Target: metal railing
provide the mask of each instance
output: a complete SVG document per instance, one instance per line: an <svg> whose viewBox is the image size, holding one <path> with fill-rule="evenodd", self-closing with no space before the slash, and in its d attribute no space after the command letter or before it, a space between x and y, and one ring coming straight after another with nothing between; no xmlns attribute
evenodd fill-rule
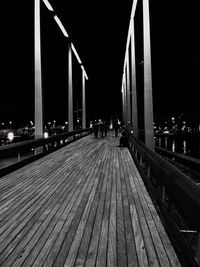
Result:
<svg viewBox="0 0 200 267"><path fill-rule="evenodd" d="M129 131L128 134L128 141L129 149L148 189L150 193L157 202L160 209L171 230L184 254L191 267L192 266L200 266L200 187L197 185L190 179L158 154L146 147L144 143L135 138ZM193 227L193 229L180 229L177 224L172 215L172 209L174 209L185 218L187 218L187 223L190 222L189 227ZM184 235L186 233L191 233L195 234L196 243L195 256Z"/></svg>
<svg viewBox="0 0 200 267"><path fill-rule="evenodd" d="M87 128L76 131L64 133L53 135L47 138L41 138L20 142L7 145L0 147L0 160L7 158L12 158L12 163L9 165L0 169L0 177L17 169L37 159L58 149L86 135L91 133L91 128Z"/></svg>
<svg viewBox="0 0 200 267"><path fill-rule="evenodd" d="M170 151L170 150L156 146L155 147L155 151L159 153L160 154L164 155L171 159L175 159L178 162L182 163L186 166L195 170L200 171L200 159L197 159L190 156L180 154L180 153Z"/></svg>

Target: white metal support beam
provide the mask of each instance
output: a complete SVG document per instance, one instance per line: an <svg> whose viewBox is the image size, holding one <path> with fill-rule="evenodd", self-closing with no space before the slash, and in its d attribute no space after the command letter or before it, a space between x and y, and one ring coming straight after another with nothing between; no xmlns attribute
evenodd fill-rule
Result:
<svg viewBox="0 0 200 267"><path fill-rule="evenodd" d="M73 88L72 71L72 51L71 44L69 41L68 46L68 131L73 131L74 126L73 119Z"/></svg>
<svg viewBox="0 0 200 267"><path fill-rule="evenodd" d="M82 129L85 129L86 127L86 110L85 95L85 79L86 79L85 75L84 68L82 68Z"/></svg>
<svg viewBox="0 0 200 267"><path fill-rule="evenodd" d="M143 0L143 38L144 46L143 44L144 50L144 112L145 142L146 146L151 149L154 150L154 142L153 123L153 107L152 86L152 80L151 59L151 53L150 32L150 28L149 7L149 0Z"/></svg>
<svg viewBox="0 0 200 267"><path fill-rule="evenodd" d="M131 102L130 87L130 70L129 55L129 46L128 48L127 53L126 57L127 55L126 66L126 75L127 91L127 118L129 124L131 121Z"/></svg>
<svg viewBox="0 0 200 267"><path fill-rule="evenodd" d="M136 71L135 54L135 40L134 23L134 18L132 18L131 25L131 79L132 97L132 125L133 133L137 138L138 136L138 119L137 102L137 96L136 79Z"/></svg>
<svg viewBox="0 0 200 267"><path fill-rule="evenodd" d="M34 46L35 74L35 119L34 117L35 123L35 138L39 138L43 137L43 111L42 90L42 83L41 62L41 43L40 22L40 0L35 0L34 5Z"/></svg>

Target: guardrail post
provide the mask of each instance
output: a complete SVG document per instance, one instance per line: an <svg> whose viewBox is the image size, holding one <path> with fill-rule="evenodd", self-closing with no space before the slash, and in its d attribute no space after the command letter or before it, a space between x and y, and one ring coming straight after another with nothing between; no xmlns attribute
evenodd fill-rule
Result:
<svg viewBox="0 0 200 267"><path fill-rule="evenodd" d="M137 149L135 147L134 151L134 155L136 159L137 157Z"/></svg>
<svg viewBox="0 0 200 267"><path fill-rule="evenodd" d="M140 155L140 161L139 159L140 164L141 166L143 162L142 159L142 155Z"/></svg>
<svg viewBox="0 0 200 267"><path fill-rule="evenodd" d="M22 161L21 160L21 157L19 152L18 154L18 162Z"/></svg>
<svg viewBox="0 0 200 267"><path fill-rule="evenodd" d="M150 178L150 174L151 170L150 171L150 166L148 166L147 169L147 178Z"/></svg>
<svg viewBox="0 0 200 267"><path fill-rule="evenodd" d="M165 191L165 186L163 184L162 189L162 203L166 202L165 201L165 194L166 196Z"/></svg>
<svg viewBox="0 0 200 267"><path fill-rule="evenodd" d="M199 265L200 263L200 233L198 230L197 237L197 244L196 257L198 261Z"/></svg>

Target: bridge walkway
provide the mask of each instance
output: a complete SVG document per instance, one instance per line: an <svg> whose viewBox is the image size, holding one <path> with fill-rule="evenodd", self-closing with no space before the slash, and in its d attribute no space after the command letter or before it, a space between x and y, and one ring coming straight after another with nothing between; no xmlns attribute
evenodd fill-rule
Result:
<svg viewBox="0 0 200 267"><path fill-rule="evenodd" d="M113 133L109 132L107 137L102 139L95 139L93 135L89 135L58 150L0 179L0 266L27 266L59 266L111 266L115 267L136 266L180 266L178 259L135 165L127 148L117 147L119 139L114 137Z"/></svg>

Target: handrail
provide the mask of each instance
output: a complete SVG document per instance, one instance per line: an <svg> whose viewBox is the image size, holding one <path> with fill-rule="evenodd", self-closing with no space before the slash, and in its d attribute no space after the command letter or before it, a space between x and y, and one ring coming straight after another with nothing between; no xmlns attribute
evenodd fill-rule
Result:
<svg viewBox="0 0 200 267"><path fill-rule="evenodd" d="M150 168L156 178L159 179L169 194L187 214L196 226L200 230L200 187L198 186L190 179L171 164L160 156L151 150L146 147L142 142L138 140L131 134L129 134L129 140L134 146L147 164Z"/></svg>
<svg viewBox="0 0 200 267"><path fill-rule="evenodd" d="M157 153L147 148L144 143L135 138L131 132L127 131L129 149L139 170L150 193L158 202L157 203L160 208L170 230L173 234L173 241L175 239L181 250L189 266L200 266L200 187L166 160ZM193 228L193 232L196 234L195 239L197 240L195 254L190 245L183 235L182 230L187 232L187 229L179 229L176 220L172 217L173 211L169 208L173 206L188 218ZM155 188L154 184L155 180L161 187L160 191ZM173 201L172 206L171 201Z"/></svg>
<svg viewBox="0 0 200 267"><path fill-rule="evenodd" d="M3 146L0 147L0 158L6 152L23 152L25 149L34 148L48 144L59 140L65 139L69 137L74 136L81 133L86 132L90 132L91 130L91 128L85 128L87 129L83 129L71 132L56 134L57 135L52 135L47 138L42 138L34 139L26 141L19 142L10 144Z"/></svg>
<svg viewBox="0 0 200 267"><path fill-rule="evenodd" d="M60 133L61 134L52 135L47 138L41 138L24 141L10 144L3 146L0 147L0 158L4 158L8 156L12 156L12 157L16 158L16 161L12 163L12 164L0 169L0 177L4 176L4 175L17 169L49 153L56 150L61 147L67 145L68 143L81 137L91 133L92 129L91 128L87 128L85 129L81 129L76 131ZM34 154L24 159L21 157L25 152L33 150L34 150Z"/></svg>
<svg viewBox="0 0 200 267"><path fill-rule="evenodd" d="M198 159L185 155L183 155L179 153L170 151L170 150L156 146L155 147L155 151L161 154L163 154L171 158L175 158L178 162L181 162L190 167L199 171L200 171L200 159Z"/></svg>

